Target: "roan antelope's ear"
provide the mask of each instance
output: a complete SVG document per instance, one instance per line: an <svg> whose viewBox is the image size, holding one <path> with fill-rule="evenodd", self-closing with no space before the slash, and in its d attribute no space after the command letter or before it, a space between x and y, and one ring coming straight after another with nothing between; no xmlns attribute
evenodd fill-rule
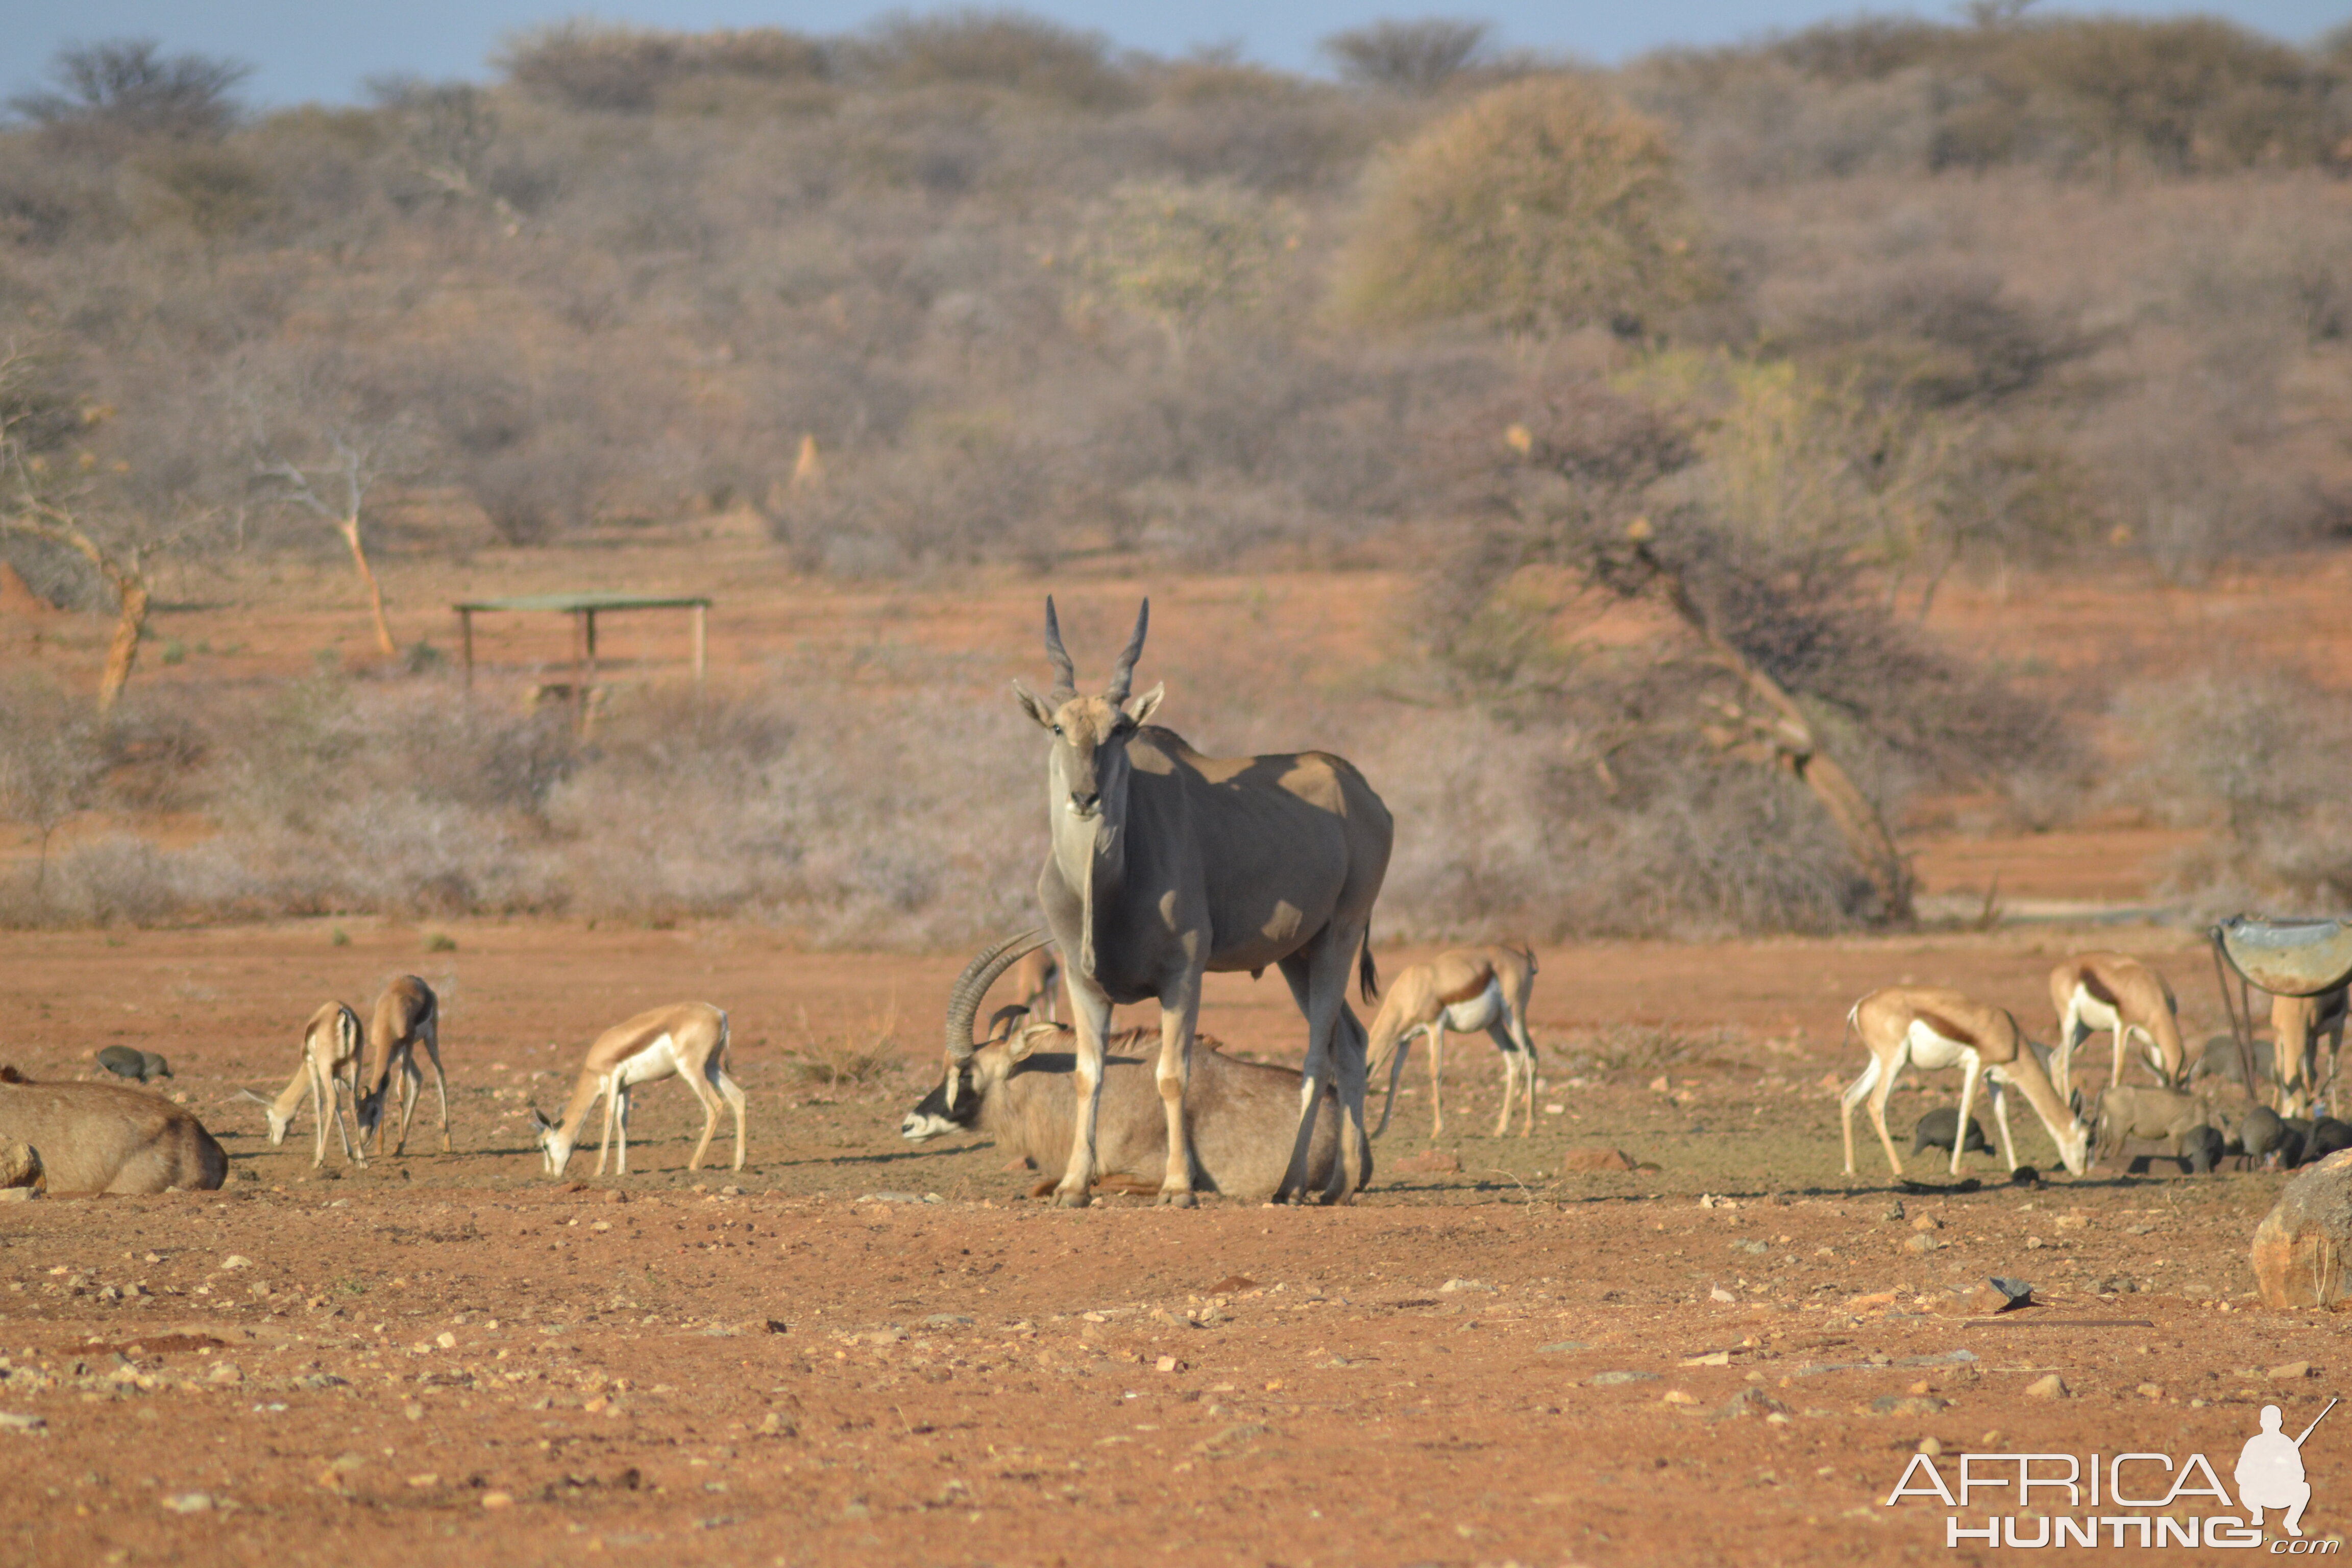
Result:
<svg viewBox="0 0 2352 1568"><path fill-rule="evenodd" d="M1038 1047L1060 1033L1056 1026L1036 1023L1016 1028L1006 1042L1007 1053L1010 1059L1016 1062L1025 1059Z"/></svg>
<svg viewBox="0 0 2352 1568"><path fill-rule="evenodd" d="M1052 707L1043 699L1028 689L1018 679L1012 682L1017 701L1040 726L1050 731L1054 728L1055 722Z"/></svg>
<svg viewBox="0 0 2352 1568"><path fill-rule="evenodd" d="M535 1126L542 1131L551 1131L554 1130L555 1124L548 1121L536 1106L530 1109L531 1119Z"/></svg>
<svg viewBox="0 0 2352 1568"><path fill-rule="evenodd" d="M1146 723L1163 700L1165 693L1164 683L1159 683L1145 692L1128 699L1121 706L1122 712L1138 727Z"/></svg>

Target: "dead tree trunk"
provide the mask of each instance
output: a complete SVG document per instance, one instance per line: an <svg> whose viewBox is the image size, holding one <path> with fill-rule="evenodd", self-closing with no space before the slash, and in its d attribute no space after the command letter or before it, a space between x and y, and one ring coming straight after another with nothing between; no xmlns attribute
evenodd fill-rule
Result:
<svg viewBox="0 0 2352 1568"><path fill-rule="evenodd" d="M103 717L116 706L132 674L151 602L151 589L139 552L133 549L125 559L102 547L85 531L68 512L45 507L38 510L0 519L0 529L38 537L77 552L91 563L117 599L117 616L98 692L97 708Z"/></svg>
<svg viewBox="0 0 2352 1568"><path fill-rule="evenodd" d="M397 655L398 648L388 624L382 588L364 551L358 515L353 512L337 521L335 526L345 541L368 594L374 629L380 652L388 657Z"/></svg>
<svg viewBox="0 0 2352 1568"><path fill-rule="evenodd" d="M1762 727L1770 758L1806 785L1826 810L1853 855L1879 894L1888 921L1907 924L1914 917L1914 887L1911 870L1878 809L1839 763L1823 749L1811 720L1789 692L1718 633L1704 608L1692 597L1677 574L1665 568L1643 543L1639 552L1667 605L1706 644L1714 658L1772 711L1772 723Z"/></svg>

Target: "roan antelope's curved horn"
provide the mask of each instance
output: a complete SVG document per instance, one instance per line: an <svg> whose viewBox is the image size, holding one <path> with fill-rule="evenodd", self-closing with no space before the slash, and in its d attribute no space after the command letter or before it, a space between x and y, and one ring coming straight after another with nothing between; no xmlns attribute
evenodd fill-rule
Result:
<svg viewBox="0 0 2352 1568"><path fill-rule="evenodd" d="M1105 694L1112 702L1123 702L1129 694L1133 668L1140 654L1148 629L1149 602L1148 597L1141 602L1132 637L1114 666L1112 677Z"/></svg>
<svg viewBox="0 0 2352 1568"><path fill-rule="evenodd" d="M1023 957L1051 940L1043 929L1034 929L1017 934L982 952L969 963L951 989L945 1026L945 1049L949 1062L959 1065L969 1061L977 1048L972 1031L980 1003L995 981Z"/></svg>
<svg viewBox="0 0 2352 1568"><path fill-rule="evenodd" d="M1045 606L1045 646L1047 656L1055 671L1055 684L1051 697L1057 704L1076 695L1074 664L1063 643L1053 597L1049 594Z"/></svg>

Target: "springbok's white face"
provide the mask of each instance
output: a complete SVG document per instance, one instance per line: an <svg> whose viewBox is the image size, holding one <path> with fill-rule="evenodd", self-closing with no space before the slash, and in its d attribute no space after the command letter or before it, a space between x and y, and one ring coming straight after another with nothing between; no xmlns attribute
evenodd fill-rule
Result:
<svg viewBox="0 0 2352 1568"><path fill-rule="evenodd" d="M537 1131L537 1141L542 1152L544 1173L551 1176L562 1176L573 1150L573 1144L556 1123L550 1122L534 1106L530 1113Z"/></svg>

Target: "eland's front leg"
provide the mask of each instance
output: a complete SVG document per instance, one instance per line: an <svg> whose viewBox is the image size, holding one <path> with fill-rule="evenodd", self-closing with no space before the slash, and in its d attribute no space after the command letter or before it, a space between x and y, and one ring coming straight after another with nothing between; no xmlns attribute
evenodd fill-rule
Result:
<svg viewBox="0 0 2352 1568"><path fill-rule="evenodd" d="M1172 1207L1194 1206L1185 1105L1199 998L1199 977L1189 974L1160 996L1162 1042L1156 1071L1156 1083L1166 1118L1168 1144L1167 1165L1159 1201Z"/></svg>
<svg viewBox="0 0 2352 1568"><path fill-rule="evenodd" d="M1073 963L1067 972L1067 986L1076 1034L1075 1109L1072 1147L1066 1168L1055 1189L1057 1203L1066 1207L1086 1207L1090 1202L1090 1185L1097 1168L1097 1133L1107 1039L1114 1006L1108 994L1083 984Z"/></svg>

